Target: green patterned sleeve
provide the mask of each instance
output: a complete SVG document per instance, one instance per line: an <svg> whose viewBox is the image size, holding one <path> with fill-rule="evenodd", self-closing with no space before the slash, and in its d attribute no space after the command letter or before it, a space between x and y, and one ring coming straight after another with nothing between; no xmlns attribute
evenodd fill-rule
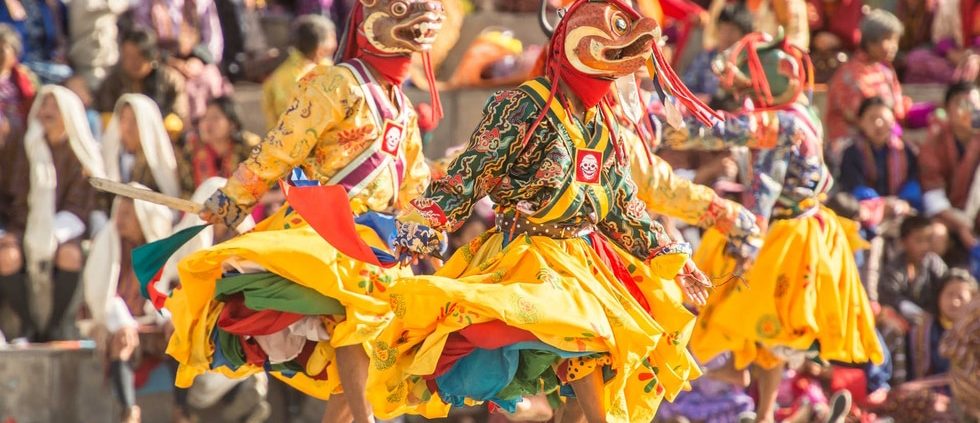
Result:
<svg viewBox="0 0 980 423"><path fill-rule="evenodd" d="M637 196L637 187L629 175L629 167L623 163L610 173L617 179L612 187L613 193L613 199L609 214L598 225L599 229L615 243L626 250L639 259L646 260L666 252L666 248L674 244L661 224L653 220L649 215L645 204Z"/></svg>
<svg viewBox="0 0 980 423"><path fill-rule="evenodd" d="M526 129L533 121L535 108L530 98L515 89L496 93L489 98L481 122L472 135L466 149L449 164L446 176L431 183L423 196L411 202L429 225L440 230L454 231L469 217L475 202L488 194L506 175L512 154L520 150Z"/></svg>

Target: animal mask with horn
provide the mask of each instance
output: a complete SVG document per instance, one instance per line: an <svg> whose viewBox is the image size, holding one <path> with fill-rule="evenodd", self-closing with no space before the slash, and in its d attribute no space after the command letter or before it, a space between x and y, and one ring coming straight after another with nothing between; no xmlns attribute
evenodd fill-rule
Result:
<svg viewBox="0 0 980 423"><path fill-rule="evenodd" d="M355 58L359 59L367 63L388 82L395 85L400 85L407 79L411 63L411 53L421 52L427 79L434 81L434 74L428 52L444 22L445 16L441 2L437 0L359 0L351 14L336 57L338 63ZM442 109L434 83L430 83L430 94L437 119L442 116Z"/></svg>
<svg viewBox="0 0 980 423"><path fill-rule="evenodd" d="M666 60L660 48L660 29L655 20L642 16L624 0L576 0L562 15L561 20L555 28L549 23L546 13L548 0L543 0L540 12L540 23L543 29L551 38L550 44L544 53L543 72L552 83L552 91L547 103L553 101L559 85L563 82L575 93L586 107L592 107L600 103L609 91L610 86L615 79L635 73L646 63L650 68L651 76L658 78L661 94L674 96L698 117L708 123L717 114L688 91ZM528 134L540 123L543 115L537 120Z"/></svg>
<svg viewBox="0 0 980 423"><path fill-rule="evenodd" d="M776 38L764 33L750 33L725 52L719 55L712 67L719 75L723 87L735 93L749 96L755 105L761 108L776 108L788 105L799 100L804 92L811 93L813 86L813 66L806 52L786 41L780 30Z"/></svg>

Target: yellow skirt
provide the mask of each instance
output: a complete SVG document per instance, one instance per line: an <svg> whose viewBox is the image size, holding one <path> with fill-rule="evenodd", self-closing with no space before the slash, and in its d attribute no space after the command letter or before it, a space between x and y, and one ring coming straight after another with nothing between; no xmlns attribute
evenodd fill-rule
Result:
<svg viewBox="0 0 980 423"><path fill-rule="evenodd" d="M321 372L326 365L327 380L315 380L300 372L290 376L272 372L275 376L306 394L323 399L342 391L337 373L334 347L362 344L377 337L392 316L389 306L388 291L394 281L401 277L412 276L409 268L384 269L352 259L340 253L324 240L295 213L284 207L278 213L259 223L253 231L187 257L179 263L181 285L164 304L171 313L175 330L166 351L179 362L176 380L177 387L189 387L197 375L210 371L216 371L230 377L241 377L264 371L263 367L246 364L233 371L224 366L211 370L214 347L211 336L223 303L214 300L216 284L222 276L222 265L226 260L236 259L254 263L271 272L337 300L345 307L346 316L334 324L326 325L331 340L319 342L307 366L317 366ZM375 232L366 226L357 226L358 233L369 245L386 248Z"/></svg>
<svg viewBox="0 0 980 423"><path fill-rule="evenodd" d="M745 283L734 281L715 289L701 313L691 343L692 352L701 360L706 361L727 350L733 353L736 367L744 368L754 361L761 366L770 368L780 363L764 347L783 346L805 351L818 341L821 359L848 362L882 362L883 354L875 332L874 318L854 260L852 242L845 227L853 229L846 219L840 218L829 209L822 208L814 216L775 221L769 229L763 246L755 263L745 276ZM713 278L731 273L735 265L734 260L724 255L725 237L716 231L708 231L694 258L700 269Z"/></svg>
<svg viewBox="0 0 980 423"><path fill-rule="evenodd" d="M400 280L390 293L395 318L374 343L368 393L378 416L389 417L408 412L437 418L447 414L449 407L424 380L433 375L450 335L474 324L496 321L529 332L540 342L561 351L602 353L607 357L614 376L606 380L604 396L609 422L651 421L662 398L672 399L701 373L686 348L693 325L693 315L680 304L680 292L673 279L687 258L686 254L662 255L648 266L619 249L615 249L647 298L652 313L647 313L622 285L584 238L562 239L521 235L505 246L503 235L492 230L458 251L435 276L418 276Z"/></svg>

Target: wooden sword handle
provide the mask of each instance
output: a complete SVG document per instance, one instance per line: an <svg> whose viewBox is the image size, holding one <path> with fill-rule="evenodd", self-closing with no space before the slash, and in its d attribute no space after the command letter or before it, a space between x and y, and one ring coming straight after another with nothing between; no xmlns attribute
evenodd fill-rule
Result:
<svg viewBox="0 0 980 423"><path fill-rule="evenodd" d="M133 199L145 201L165 206L177 210L197 214L203 210L203 205L191 201L173 197L150 190L136 187L107 179L92 177L88 179L92 186L98 190Z"/></svg>

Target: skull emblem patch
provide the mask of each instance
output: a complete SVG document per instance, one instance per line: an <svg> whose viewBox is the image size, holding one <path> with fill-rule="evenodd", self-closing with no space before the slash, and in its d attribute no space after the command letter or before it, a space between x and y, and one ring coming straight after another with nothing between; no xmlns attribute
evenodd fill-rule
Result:
<svg viewBox="0 0 980 423"><path fill-rule="evenodd" d="M602 159L602 152L594 150L577 149L576 166L576 180L579 182L594 184L599 182Z"/></svg>
<svg viewBox="0 0 980 423"><path fill-rule="evenodd" d="M385 152L394 156L398 154L398 150L403 137L404 131L402 126L392 121L386 121L383 132L382 149Z"/></svg>

